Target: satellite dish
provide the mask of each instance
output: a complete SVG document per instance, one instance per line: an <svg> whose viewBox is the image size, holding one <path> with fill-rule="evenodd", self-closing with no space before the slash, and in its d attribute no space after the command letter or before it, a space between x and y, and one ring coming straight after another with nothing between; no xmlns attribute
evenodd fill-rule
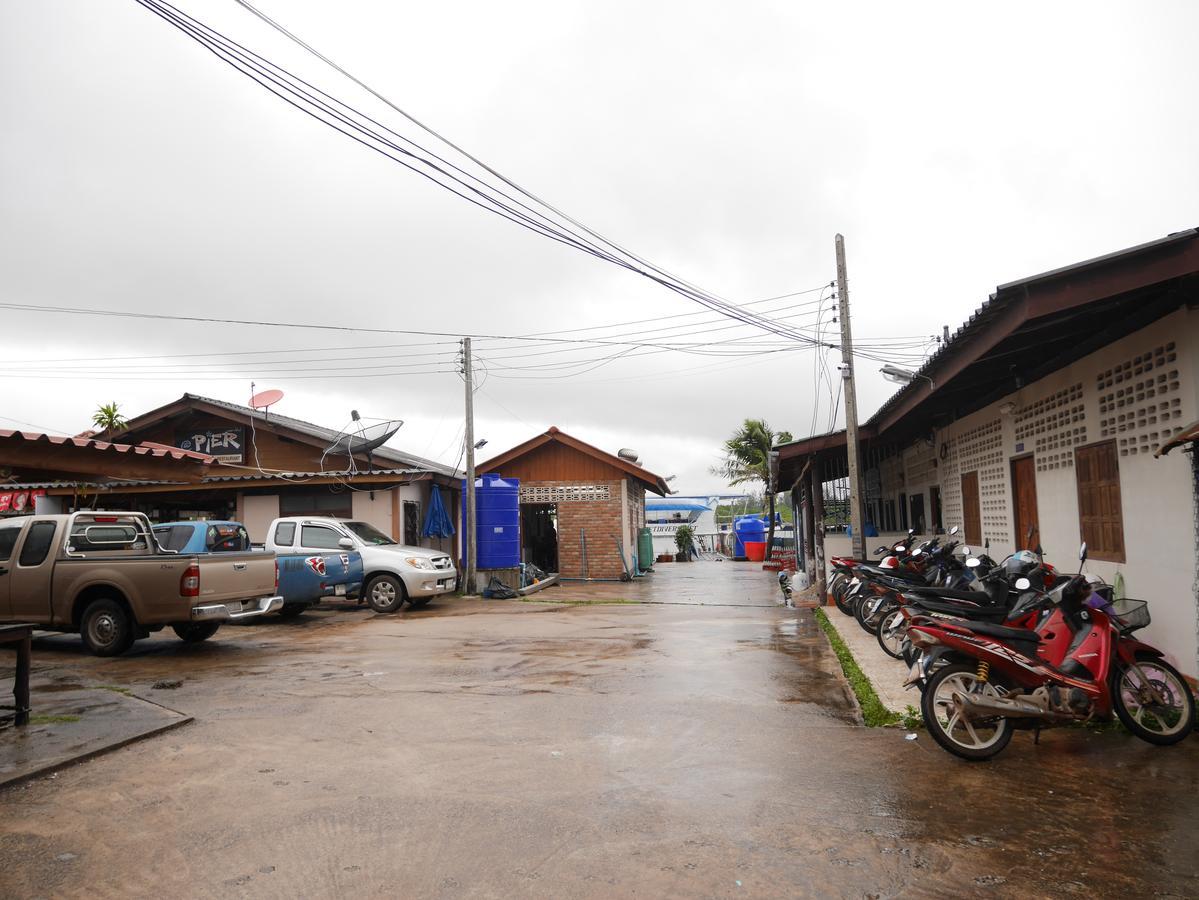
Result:
<svg viewBox="0 0 1199 900"><path fill-rule="evenodd" d="M254 394L249 401L249 405L251 408L264 410L277 403L282 399L284 395L283 391L275 389L271 389Z"/></svg>
<svg viewBox="0 0 1199 900"><path fill-rule="evenodd" d="M349 456L361 453L368 453L383 444L395 434L403 424L403 420L390 420L368 426L361 427L358 431L344 434L337 440L329 446L327 452L343 454Z"/></svg>

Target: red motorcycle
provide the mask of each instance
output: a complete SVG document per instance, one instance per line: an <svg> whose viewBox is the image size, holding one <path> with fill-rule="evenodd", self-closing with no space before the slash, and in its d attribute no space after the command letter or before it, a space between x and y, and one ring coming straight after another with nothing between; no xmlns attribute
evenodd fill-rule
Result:
<svg viewBox="0 0 1199 900"><path fill-rule="evenodd" d="M1165 746L1182 740L1194 729L1194 699L1183 676L1162 658L1162 652L1130 636L1150 623L1145 601L1095 601L1085 576L1077 575L1057 595L1039 594L1045 604L1036 630L972 621L917 618L908 626L908 639L926 653L934 652L951 663L933 672L921 697L922 716L929 733L946 750L967 760L989 759L1004 749L1016 729L1038 730L1051 725L1110 718L1114 712L1129 731L1147 742ZM1085 543L1079 555L1085 563Z"/></svg>

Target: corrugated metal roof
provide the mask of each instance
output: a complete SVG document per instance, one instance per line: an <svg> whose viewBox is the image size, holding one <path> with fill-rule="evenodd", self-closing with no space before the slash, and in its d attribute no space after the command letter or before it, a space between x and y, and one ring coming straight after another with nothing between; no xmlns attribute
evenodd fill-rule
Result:
<svg viewBox="0 0 1199 900"><path fill-rule="evenodd" d="M158 458L169 458L181 461L192 461L203 464L214 462L213 457L196 452L154 444L136 445L102 441L89 438L61 436L38 432L0 429L0 440L22 441L33 443L46 443L59 446L67 445L99 452L119 453Z"/></svg>
<svg viewBox="0 0 1199 900"><path fill-rule="evenodd" d="M356 475L408 477L427 474L428 470L419 468L407 469L372 469L360 470L355 473L319 471L299 472L257 473L237 475L209 476L193 486L198 487L205 484L271 480L304 479L324 477L342 477L352 482ZM166 480L136 480L123 479L99 482L72 480L68 481L28 482L16 484L0 483L0 488L6 492L22 490L75 487L91 489L102 488L112 491L125 487L176 486L191 483Z"/></svg>

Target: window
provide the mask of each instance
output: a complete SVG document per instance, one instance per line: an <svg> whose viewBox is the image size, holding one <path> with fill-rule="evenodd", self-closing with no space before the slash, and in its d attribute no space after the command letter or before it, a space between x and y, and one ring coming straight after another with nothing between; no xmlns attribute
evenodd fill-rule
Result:
<svg viewBox="0 0 1199 900"><path fill-rule="evenodd" d="M294 539L296 527L296 523L292 522L283 522L278 524L275 531L274 539L275 545L286 546L292 546Z"/></svg>
<svg viewBox="0 0 1199 900"><path fill-rule="evenodd" d="M339 541L342 536L332 529L324 526L310 525L303 525L301 529L301 547L317 549L339 549Z"/></svg>
<svg viewBox="0 0 1199 900"><path fill-rule="evenodd" d="M236 552L250 549L250 542L248 534L244 527L237 525L210 525L207 530L206 537L206 549L212 552Z"/></svg>
<svg viewBox="0 0 1199 900"><path fill-rule="evenodd" d="M420 503L415 501L403 501L403 544L411 546L419 546L420 540Z"/></svg>
<svg viewBox="0 0 1199 900"><path fill-rule="evenodd" d="M366 544L375 546L386 545L395 545L395 541L387 535L368 523L360 521L350 521L342 524L350 531Z"/></svg>
<svg viewBox="0 0 1199 900"><path fill-rule="evenodd" d="M11 556L11 554L21 530L19 526L0 529L0 561L7 561Z"/></svg>
<svg viewBox="0 0 1199 900"><path fill-rule="evenodd" d="M1075 449L1075 469L1078 493L1081 539L1087 543L1090 558L1125 563L1125 552L1117 445L1114 440Z"/></svg>
<svg viewBox="0 0 1199 900"><path fill-rule="evenodd" d="M56 530L56 522L36 522L29 527L19 558L18 565L27 567L38 566L46 559Z"/></svg>
<svg viewBox="0 0 1199 900"><path fill-rule="evenodd" d="M177 525L154 529L155 536L163 550L174 552L181 552L189 541L193 531L193 526L187 525Z"/></svg>

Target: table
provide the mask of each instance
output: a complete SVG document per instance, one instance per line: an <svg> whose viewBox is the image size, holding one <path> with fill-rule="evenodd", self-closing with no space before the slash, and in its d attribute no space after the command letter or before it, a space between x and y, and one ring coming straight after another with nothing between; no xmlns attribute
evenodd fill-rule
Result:
<svg viewBox="0 0 1199 900"><path fill-rule="evenodd" d="M28 724L30 713L30 690L29 686L31 665L31 642L34 625L22 623L0 625L0 644L16 644L17 662L14 681L13 693L15 704L15 724L20 727Z"/></svg>

